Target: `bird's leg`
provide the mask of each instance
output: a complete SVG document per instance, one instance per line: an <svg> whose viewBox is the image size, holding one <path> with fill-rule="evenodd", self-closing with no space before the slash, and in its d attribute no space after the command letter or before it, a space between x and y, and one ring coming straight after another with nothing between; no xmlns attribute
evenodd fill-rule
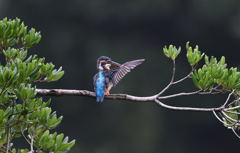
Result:
<svg viewBox="0 0 240 153"><path fill-rule="evenodd" d="M109 91L105 91L104 95L107 96L111 95L110 94Z"/></svg>
<svg viewBox="0 0 240 153"><path fill-rule="evenodd" d="M107 96L111 95L110 94L110 91L113 86L112 82L111 84L110 82L106 90L105 91L104 95Z"/></svg>

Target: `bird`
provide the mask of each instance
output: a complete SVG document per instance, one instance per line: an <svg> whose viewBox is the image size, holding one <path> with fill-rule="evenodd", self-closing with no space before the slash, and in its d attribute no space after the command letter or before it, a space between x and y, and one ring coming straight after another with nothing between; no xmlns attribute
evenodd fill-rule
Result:
<svg viewBox="0 0 240 153"><path fill-rule="evenodd" d="M141 59L125 62L124 64L120 64L114 61L110 58L106 56L102 56L97 59L97 68L98 72L95 74L93 78L94 82L94 88L96 96L96 102L98 103L103 102L105 96L109 96L110 94L110 90L119 83L120 80L129 72L137 66L141 64L145 61L145 59Z"/></svg>

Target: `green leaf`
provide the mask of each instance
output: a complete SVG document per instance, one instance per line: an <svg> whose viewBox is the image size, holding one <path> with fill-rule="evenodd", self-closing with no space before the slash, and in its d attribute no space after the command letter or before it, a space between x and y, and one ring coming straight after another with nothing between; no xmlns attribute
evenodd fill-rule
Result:
<svg viewBox="0 0 240 153"><path fill-rule="evenodd" d="M64 136L64 134L60 133L62 134L57 135L56 140L56 149L61 146Z"/></svg>
<svg viewBox="0 0 240 153"><path fill-rule="evenodd" d="M58 151L67 151L71 149L75 144L75 140L72 140L72 141L68 143L67 141L68 137L66 137L63 142L62 144L58 149ZM66 140L66 138L67 138L67 139Z"/></svg>
<svg viewBox="0 0 240 153"><path fill-rule="evenodd" d="M168 49L166 46L163 48L164 55L167 57L173 59L171 60L175 60L181 51L181 47L178 48L178 49L174 46L173 45L169 45Z"/></svg>
<svg viewBox="0 0 240 153"><path fill-rule="evenodd" d="M192 48L189 44L189 42L187 42L186 45L187 54L186 55L188 61L191 66L194 66L195 65L203 58L204 54L203 52L202 54L200 50L199 52L199 46L198 48L197 44L193 50Z"/></svg>
<svg viewBox="0 0 240 153"><path fill-rule="evenodd" d="M0 109L0 123L0 127L3 127L1 125L2 125L4 117L4 110Z"/></svg>
<svg viewBox="0 0 240 153"><path fill-rule="evenodd" d="M62 71L62 67L61 67L57 70L55 69L44 79L49 82L53 81L57 81L58 80L64 75L64 71Z"/></svg>

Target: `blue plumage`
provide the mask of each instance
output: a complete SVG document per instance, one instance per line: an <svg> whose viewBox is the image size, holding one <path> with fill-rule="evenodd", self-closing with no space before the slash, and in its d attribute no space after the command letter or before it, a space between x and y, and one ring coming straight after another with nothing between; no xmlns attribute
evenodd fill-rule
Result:
<svg viewBox="0 0 240 153"><path fill-rule="evenodd" d="M104 56L102 56L98 58L97 63L97 68L98 72L94 77L94 87L96 96L96 100L98 103L103 102L104 98L104 96L108 96L110 95L109 91L110 91L112 87L116 86L121 79L129 72L137 66L141 64L144 60L145 59L141 59L127 62L123 64L120 64L111 60L111 58Z"/></svg>
<svg viewBox="0 0 240 153"><path fill-rule="evenodd" d="M95 85L96 101L98 102L102 102L104 100L105 84L105 80L104 76L103 71L99 71L97 75L96 83Z"/></svg>

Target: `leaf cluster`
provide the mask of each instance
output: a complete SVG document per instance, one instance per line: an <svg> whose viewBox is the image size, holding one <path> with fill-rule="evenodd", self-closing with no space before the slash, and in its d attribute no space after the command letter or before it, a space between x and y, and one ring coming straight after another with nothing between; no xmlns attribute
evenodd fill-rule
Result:
<svg viewBox="0 0 240 153"><path fill-rule="evenodd" d="M239 100L240 94L240 71L236 67L232 67L228 68L225 57L223 55L219 60L213 56L210 57L200 51L198 46L191 47L188 41L186 44L186 58L188 62L192 69L190 77L194 85L199 89L206 92L211 93L222 93L233 92L234 97L234 101L229 104L224 105L222 109L219 113L224 123L224 125L232 129L240 129L239 119L240 111L240 105ZM180 51L180 46L178 50L175 46L171 45L168 47L164 47L163 52L165 56L173 60L179 55ZM203 63L202 66L198 66L202 59L205 59L200 63Z"/></svg>
<svg viewBox="0 0 240 153"><path fill-rule="evenodd" d="M4 19L0 21L0 42L1 42L0 46L3 48L13 47L24 48L29 48L36 44L37 44L40 42L41 38L40 32L35 32L37 31L33 28L32 27L29 31L28 28L21 20L17 18L13 20L10 20L6 18L4 18Z"/></svg>
<svg viewBox="0 0 240 153"><path fill-rule="evenodd" d="M0 54L4 60L0 65L0 152L17 152L24 153L35 150L38 152L67 152L75 144L75 140L69 142L68 137L64 138L64 134L58 134L55 132L51 134L51 131L59 125L62 120L62 116L58 117L54 111L49 107L50 101L45 101L36 95L36 84L43 82L50 82L59 80L63 76L64 72L61 67L56 69L54 64L46 62L44 58L40 58L36 55L28 55L28 52L31 47L39 43L41 37L40 32L36 32L36 30L32 28L30 29L19 19L10 20L5 18L0 21ZM25 149L15 148L13 143L15 138L24 138L30 147Z"/></svg>
<svg viewBox="0 0 240 153"><path fill-rule="evenodd" d="M171 58L169 59L175 60L181 51L181 47L177 48L177 47L173 45L169 45L169 47L165 46L163 49L163 51L166 57Z"/></svg>
<svg viewBox="0 0 240 153"><path fill-rule="evenodd" d="M204 53L202 53L197 45L193 49L189 44L187 41L186 46L186 57L189 64L192 68L193 72L191 76L193 82L196 87L203 90L207 90L211 89L216 86L221 87L225 90L229 91L235 89L240 89L240 72L234 67L227 68L227 64L223 55L220 60L217 60L217 58L213 56L209 57ZM176 58L179 54L181 50L181 46L177 49L175 46L171 45L168 47L164 46L163 51L164 55L173 60L177 59ZM204 59L204 64L199 68L195 68L202 59Z"/></svg>

